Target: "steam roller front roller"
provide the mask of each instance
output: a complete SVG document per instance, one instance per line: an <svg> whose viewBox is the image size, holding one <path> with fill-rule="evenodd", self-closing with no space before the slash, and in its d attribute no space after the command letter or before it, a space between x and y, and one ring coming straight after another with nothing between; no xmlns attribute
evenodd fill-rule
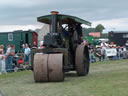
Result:
<svg viewBox="0 0 128 96"><path fill-rule="evenodd" d="M55 82L64 81L64 77L63 64L63 54L59 53L61 54L49 54L48 63L48 67L49 81L51 82Z"/></svg>
<svg viewBox="0 0 128 96"><path fill-rule="evenodd" d="M48 71L47 64L48 58L48 54L35 54L34 57L34 63L33 61L34 65L33 64L34 72L34 78L35 82L47 82L48 80Z"/></svg>
<svg viewBox="0 0 128 96"><path fill-rule="evenodd" d="M76 52L75 56L76 54L75 58L75 62L77 74L79 76L84 76L88 74L89 70L89 55L88 48L84 45L78 45L77 50L76 48Z"/></svg>
<svg viewBox="0 0 128 96"><path fill-rule="evenodd" d="M34 78L35 82L54 82L63 81L64 79L63 64L63 54L35 54L34 57L34 67L33 65L34 69Z"/></svg>

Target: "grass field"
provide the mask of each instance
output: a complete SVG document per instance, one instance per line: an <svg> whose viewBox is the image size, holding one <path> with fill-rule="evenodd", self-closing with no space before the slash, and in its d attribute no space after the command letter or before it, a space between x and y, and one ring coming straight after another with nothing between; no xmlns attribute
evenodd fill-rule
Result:
<svg viewBox="0 0 128 96"><path fill-rule="evenodd" d="M33 79L33 75L31 71L27 71L12 73L7 74L3 75L0 75L0 91L6 96L128 96L128 59L124 59L126 60L109 61L103 62L92 63L90 67L90 72L88 76L78 77L76 76L75 72L66 73L65 76L65 80L64 82L54 83L56 82L50 83L35 83Z"/></svg>

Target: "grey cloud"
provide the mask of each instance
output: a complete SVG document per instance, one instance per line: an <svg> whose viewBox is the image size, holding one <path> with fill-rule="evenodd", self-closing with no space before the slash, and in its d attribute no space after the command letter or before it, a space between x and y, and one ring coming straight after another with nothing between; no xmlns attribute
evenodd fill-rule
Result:
<svg viewBox="0 0 128 96"><path fill-rule="evenodd" d="M38 24L36 18L37 17L43 15L49 14L50 11L55 10L60 11L60 13L74 15L89 21L101 20L117 18L124 18L128 16L127 8L128 1L126 0L62 0L64 1L60 0L4 0L7 2L5 2L1 1L0 6L0 25L13 24ZM3 4L1 3L3 2ZM14 2L11 2L12 1Z"/></svg>

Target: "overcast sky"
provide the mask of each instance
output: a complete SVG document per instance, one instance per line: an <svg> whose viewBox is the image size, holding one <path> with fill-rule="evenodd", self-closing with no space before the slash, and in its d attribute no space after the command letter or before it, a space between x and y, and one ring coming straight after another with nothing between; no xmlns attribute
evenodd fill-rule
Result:
<svg viewBox="0 0 128 96"><path fill-rule="evenodd" d="M42 26L42 24L38 22L37 21L37 17L40 16L49 14L49 12L55 10L62 14L66 14L76 16L88 21L92 22L92 27L96 26L97 24L101 24L105 26L106 29L111 30L128 30L128 10L127 12L128 6L128 0L1 0L0 3L0 26L1 32L17 30L19 30L24 29L22 30L41 28Z"/></svg>

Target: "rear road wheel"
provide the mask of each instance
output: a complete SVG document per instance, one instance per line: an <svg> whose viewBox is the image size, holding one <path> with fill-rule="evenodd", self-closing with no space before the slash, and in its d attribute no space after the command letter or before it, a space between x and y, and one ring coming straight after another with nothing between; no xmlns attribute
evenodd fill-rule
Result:
<svg viewBox="0 0 128 96"><path fill-rule="evenodd" d="M89 54L87 46L83 45L78 45L77 50L76 48L76 52L75 56L76 54L75 58L75 62L77 74L79 76L83 76L88 74L89 70Z"/></svg>

